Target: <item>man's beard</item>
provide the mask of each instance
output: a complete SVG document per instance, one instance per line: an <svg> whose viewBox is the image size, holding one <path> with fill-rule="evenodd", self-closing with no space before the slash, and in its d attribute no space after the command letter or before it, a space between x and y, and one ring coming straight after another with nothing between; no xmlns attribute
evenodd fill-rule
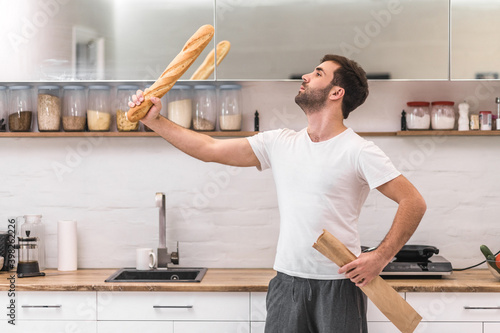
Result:
<svg viewBox="0 0 500 333"><path fill-rule="evenodd" d="M330 91L333 85L329 84L325 89L308 90L306 85L304 87L304 91L298 93L296 97L295 96L295 101L303 111L307 114L316 112L322 109L326 103L327 98Z"/></svg>

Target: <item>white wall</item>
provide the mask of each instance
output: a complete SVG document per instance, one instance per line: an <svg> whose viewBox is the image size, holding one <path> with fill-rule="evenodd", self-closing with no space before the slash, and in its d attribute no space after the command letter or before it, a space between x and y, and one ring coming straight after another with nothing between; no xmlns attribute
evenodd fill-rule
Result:
<svg viewBox="0 0 500 333"><path fill-rule="evenodd" d="M78 258L80 268L133 266L136 247L156 247L158 243L158 210L155 206L154 196L157 191L165 192L167 197L167 241L171 251L179 240L181 263L186 266L231 267L272 267L278 230L279 215L271 171L259 172L253 168L237 169L198 161L181 153L160 138L0 138L0 229L6 229L7 217L40 212L47 229L48 267L57 267L56 238L57 220L75 218L78 222L79 251ZM498 237L500 229L497 219L500 215L498 187L500 183L500 137L369 137L385 151L395 164L417 187L427 200L428 211L410 243L435 245L457 268L482 261L479 246L486 243L493 250L499 250ZM494 98L500 94L500 82L393 82L370 82L371 94L365 105L351 115L347 123L356 131L397 131L401 112L408 100L452 100L458 103L466 98L471 104L473 113L485 109L494 110ZM245 82L244 87L244 130L253 130L253 114L257 108L261 115L261 130L283 127L299 129L305 126L305 117L293 101L300 84L296 82ZM378 244L390 226L396 205L375 191L369 196L360 218L360 228L363 244L370 246Z"/></svg>

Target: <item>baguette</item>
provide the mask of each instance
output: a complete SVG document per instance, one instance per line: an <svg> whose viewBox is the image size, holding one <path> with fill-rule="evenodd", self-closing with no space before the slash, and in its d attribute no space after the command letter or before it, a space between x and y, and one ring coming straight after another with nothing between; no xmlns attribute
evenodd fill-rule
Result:
<svg viewBox="0 0 500 333"><path fill-rule="evenodd" d="M230 50L230 41L220 41L217 45L207 56L204 61L195 72L191 77L190 80L203 80L208 79L213 72L215 67L214 65L215 51L216 49L216 65L218 66Z"/></svg>
<svg viewBox="0 0 500 333"><path fill-rule="evenodd" d="M146 90L144 96L144 101L141 105L130 108L126 114L127 119L132 122L136 122L142 119L153 105L150 99L153 97L161 98L169 91L176 82L186 71L201 53L211 40L214 34L214 28L210 25L204 25L197 30L186 43L181 51L171 62L153 85Z"/></svg>

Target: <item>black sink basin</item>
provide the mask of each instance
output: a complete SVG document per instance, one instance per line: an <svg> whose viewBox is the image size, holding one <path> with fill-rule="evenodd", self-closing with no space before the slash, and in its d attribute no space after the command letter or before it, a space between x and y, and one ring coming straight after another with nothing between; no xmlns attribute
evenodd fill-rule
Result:
<svg viewBox="0 0 500 333"><path fill-rule="evenodd" d="M201 282L208 268L175 268L147 270L138 270L134 268L122 268L111 275L105 282Z"/></svg>

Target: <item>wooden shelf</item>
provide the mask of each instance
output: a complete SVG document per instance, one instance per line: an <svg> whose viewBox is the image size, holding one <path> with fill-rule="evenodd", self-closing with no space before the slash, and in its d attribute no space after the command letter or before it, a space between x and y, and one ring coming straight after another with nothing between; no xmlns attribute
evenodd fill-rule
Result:
<svg viewBox="0 0 500 333"><path fill-rule="evenodd" d="M467 131L449 130L409 130L407 131L400 131L396 132L396 136L500 136L500 131L494 130L489 131L471 130Z"/></svg>
<svg viewBox="0 0 500 333"><path fill-rule="evenodd" d="M13 138L30 137L34 138L41 137L111 137L159 137L159 135L154 132L0 132L0 137L8 137ZM251 136L258 133L253 131L218 131L216 132L213 131L209 132L197 132L216 137L244 137Z"/></svg>

